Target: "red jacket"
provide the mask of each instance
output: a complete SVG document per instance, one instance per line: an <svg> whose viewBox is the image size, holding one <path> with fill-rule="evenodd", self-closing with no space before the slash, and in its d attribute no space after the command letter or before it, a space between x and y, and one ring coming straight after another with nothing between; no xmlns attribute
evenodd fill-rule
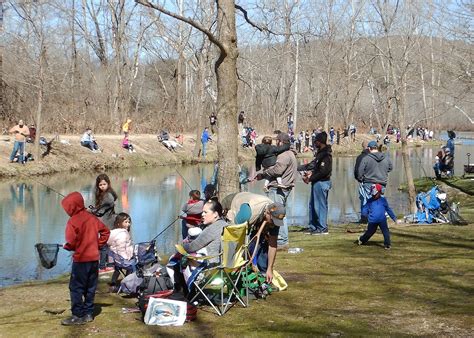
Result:
<svg viewBox="0 0 474 338"><path fill-rule="evenodd" d="M110 230L94 215L86 211L82 195L78 192L73 192L66 196L61 202L62 206L70 218L66 226L65 233L66 242L63 249L74 251L73 258L73 262L90 262L99 260L99 248L106 244L110 234Z"/></svg>

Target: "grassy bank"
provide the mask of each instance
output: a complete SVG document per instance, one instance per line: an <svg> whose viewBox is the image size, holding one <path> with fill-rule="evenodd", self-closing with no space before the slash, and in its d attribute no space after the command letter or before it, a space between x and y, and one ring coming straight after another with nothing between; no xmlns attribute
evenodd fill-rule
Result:
<svg viewBox="0 0 474 338"><path fill-rule="evenodd" d="M122 135L95 135L99 146L103 149L103 153L93 153L80 145L80 135L60 135L56 137L51 135L45 135L48 140L54 139L50 153L41 160L29 162L25 165L19 165L15 163L9 163L9 156L13 146L13 138L3 135L0 139L0 178L22 176L43 175L61 172L88 171L105 171L111 169L119 169L137 167L189 164L199 162L213 162L217 157L217 150L216 141L208 144L208 154L205 160L193 156L193 150L196 144L196 136L192 134L185 134L183 146L175 152L171 152L158 142L156 135L136 135L133 134L129 137L137 152L131 154L121 147ZM372 140L372 136L362 134L357 136L356 141L352 142L348 138L342 139L340 145L333 145L333 155L358 155L361 150L361 142ZM255 150L239 147L239 161L251 161L255 159ZM297 155L301 158L313 158L312 151ZM26 152L33 152L33 144L27 144ZM413 142L414 146L422 145Z"/></svg>
<svg viewBox="0 0 474 338"><path fill-rule="evenodd" d="M330 235L320 237L304 235L300 232L290 232L291 245L303 248L303 254L278 253L277 268L287 280L289 287L287 291L275 293L265 300L253 301L250 308L235 307L221 319L205 308L198 311L198 320L181 327L164 328L147 326L142 323L138 314L121 314L121 308L133 306L135 300L108 294L106 281L101 281L96 299L96 320L82 327L63 327L58 323L69 314L68 280L64 278L45 283L9 287L0 290L0 324L2 336L74 336L83 335L106 336L154 336L159 335L182 336L279 336L338 335L355 336L420 335L471 336L474 329L474 305L471 298L474 291L474 277L472 273L474 241L474 226L455 227L448 225L433 226L392 227L393 248L390 252L383 249L381 235L376 233L370 245L360 247L353 244L357 234L347 233L344 227L332 228ZM45 310L64 310L63 314L56 315L48 314Z"/></svg>

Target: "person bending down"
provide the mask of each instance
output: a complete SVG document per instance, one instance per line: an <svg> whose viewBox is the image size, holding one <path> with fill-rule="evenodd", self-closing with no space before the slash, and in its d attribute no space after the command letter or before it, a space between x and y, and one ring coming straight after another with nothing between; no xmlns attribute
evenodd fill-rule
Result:
<svg viewBox="0 0 474 338"><path fill-rule="evenodd" d="M382 195L382 185L378 184L374 184L371 191L372 197L364 206L362 210L362 217L368 217L368 226L365 233L355 241L356 244L363 245L367 243L370 238L374 235L379 226L381 230L384 238L384 246L387 250L391 248L390 232L387 223L385 212L387 212L394 222L399 223L394 213L390 207L386 199Z"/></svg>
<svg viewBox="0 0 474 338"><path fill-rule="evenodd" d="M256 145L256 171L260 171L262 167L265 169L272 167L276 164L277 159L277 155L278 155L290 149L290 143L285 143L279 146L272 145L272 138L268 136L264 136L261 144ZM282 183L282 177L276 177L277 182L279 187L286 188ZM264 190L267 191L268 189L269 180L265 178L264 183Z"/></svg>

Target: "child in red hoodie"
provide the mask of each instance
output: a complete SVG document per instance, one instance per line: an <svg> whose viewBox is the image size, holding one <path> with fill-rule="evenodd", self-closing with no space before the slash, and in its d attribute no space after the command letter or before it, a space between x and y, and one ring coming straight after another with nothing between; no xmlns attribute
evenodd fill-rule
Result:
<svg viewBox="0 0 474 338"><path fill-rule="evenodd" d="M63 249L74 251L70 281L69 285L71 301L71 308L72 316L62 321L61 325L79 325L93 320L94 298L98 280L99 248L106 244L110 234L110 231L97 217L86 211L82 195L78 192L73 192L66 196L61 203L63 208L70 217L67 223L65 231L66 242Z"/></svg>

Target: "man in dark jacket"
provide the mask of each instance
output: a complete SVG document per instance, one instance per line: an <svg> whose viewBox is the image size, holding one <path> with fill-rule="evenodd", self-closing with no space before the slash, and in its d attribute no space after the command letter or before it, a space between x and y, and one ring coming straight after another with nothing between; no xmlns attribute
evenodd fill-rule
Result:
<svg viewBox="0 0 474 338"><path fill-rule="evenodd" d="M381 184L383 187L382 193L384 192L388 179L388 174L392 169L392 163L386 153L380 152L378 150L378 146L376 141L370 141L368 144L369 153L361 159L360 165L357 171L357 180L362 183L359 190L363 198L363 205L365 205L370 196L370 189L373 184Z"/></svg>
<svg viewBox="0 0 474 338"><path fill-rule="evenodd" d="M315 139L315 147L317 148L317 152L313 161L306 165L302 165L298 167L298 171L306 171L304 181L308 183L311 182L311 194L309 206L310 211L309 216L309 232L306 234L317 235L324 235L328 234L327 216L328 214L328 193L331 188L332 158L332 150L330 145L327 145L327 132L320 132Z"/></svg>
<svg viewBox="0 0 474 338"><path fill-rule="evenodd" d="M355 163L354 170L354 175L355 179L359 182L359 197L360 203L361 217L359 222L362 223L366 223L367 221L366 217L362 217L362 209L364 205L366 202L366 195L364 192L363 182L358 179L359 175L360 165L363 158L370 153L368 147L368 143L364 140L362 143L362 151L358 156Z"/></svg>

